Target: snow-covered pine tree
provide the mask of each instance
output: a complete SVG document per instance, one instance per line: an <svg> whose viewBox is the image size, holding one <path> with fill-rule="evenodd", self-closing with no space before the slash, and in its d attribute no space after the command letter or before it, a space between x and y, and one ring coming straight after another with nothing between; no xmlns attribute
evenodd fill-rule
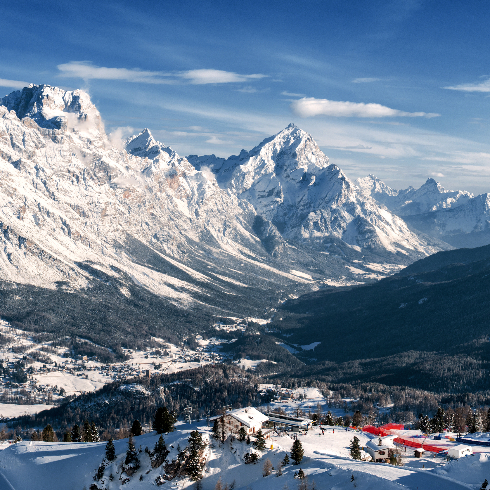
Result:
<svg viewBox="0 0 490 490"><path fill-rule="evenodd" d="M293 464L297 465L300 464L303 458L304 454L304 450L301 443L299 439L298 439L296 440L295 440L292 446L290 454L291 454L291 458L293 462Z"/></svg>
<svg viewBox="0 0 490 490"><path fill-rule="evenodd" d="M435 415L431 422L433 432L442 432L444 429L445 421L444 423L445 417L445 413L442 407L439 407L436 414Z"/></svg>
<svg viewBox="0 0 490 490"><path fill-rule="evenodd" d="M115 447L112 438L110 438L106 445L105 452L105 457L108 461L112 461L116 459L115 451Z"/></svg>
<svg viewBox="0 0 490 490"><path fill-rule="evenodd" d="M152 463L152 467L154 468L158 467L167 462L167 457L170 451L167 448L164 439L161 434L160 437L155 445L153 453Z"/></svg>
<svg viewBox="0 0 490 490"><path fill-rule="evenodd" d="M350 448L350 454L352 458L356 460L360 460L361 458L361 452L359 442L359 437L358 439L355 435L352 441L351 439Z"/></svg>
<svg viewBox="0 0 490 490"><path fill-rule="evenodd" d="M266 449L265 439L261 429L259 429L256 434L256 439L253 443L254 448L258 450L262 451Z"/></svg>
<svg viewBox="0 0 490 490"><path fill-rule="evenodd" d="M93 421L90 428L91 438L91 442L100 442L99 430L95 423Z"/></svg>
<svg viewBox="0 0 490 490"><path fill-rule="evenodd" d="M290 461L288 454L286 452L284 459L282 461L282 465L285 466L289 465Z"/></svg>
<svg viewBox="0 0 490 490"><path fill-rule="evenodd" d="M325 420L325 424L329 426L333 426L334 424L334 423L331 411L328 411Z"/></svg>
<svg viewBox="0 0 490 490"><path fill-rule="evenodd" d="M188 440L188 447L187 447L189 455L186 462L186 473L190 476L191 480L196 481L201 479L203 470L205 465L205 461L203 455L204 449L207 445L203 441L201 433L196 430L192 431Z"/></svg>
<svg viewBox="0 0 490 490"><path fill-rule="evenodd" d="M132 435L130 435L128 442L128 447L124 464L124 471L129 475L133 474L140 466L140 463L134 443Z"/></svg>

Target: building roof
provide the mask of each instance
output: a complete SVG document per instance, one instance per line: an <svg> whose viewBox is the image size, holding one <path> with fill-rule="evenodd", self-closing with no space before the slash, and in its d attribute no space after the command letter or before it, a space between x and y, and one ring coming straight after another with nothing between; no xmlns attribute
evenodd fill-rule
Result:
<svg viewBox="0 0 490 490"><path fill-rule="evenodd" d="M249 427L260 425L264 422L268 421L268 417L256 409L252 407L245 408L234 410L225 414L231 416L246 426Z"/></svg>
<svg viewBox="0 0 490 490"><path fill-rule="evenodd" d="M382 444L381 446L377 444L379 442L374 439L368 441L365 445L365 447L369 448L375 451L379 451L381 450L386 451L393 448L393 446L391 445L386 445Z"/></svg>

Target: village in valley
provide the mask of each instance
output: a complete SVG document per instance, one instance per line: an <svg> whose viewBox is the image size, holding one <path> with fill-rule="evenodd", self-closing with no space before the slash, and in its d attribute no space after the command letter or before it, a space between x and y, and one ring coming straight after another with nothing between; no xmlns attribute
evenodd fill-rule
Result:
<svg viewBox="0 0 490 490"><path fill-rule="evenodd" d="M142 351L124 349L126 361L107 363L86 355L76 355L65 347L54 346L52 341L45 341L42 336L16 329L5 321L0 321L0 335L2 341L0 345L0 418L9 418L27 414L32 414L52 407L71 397L94 391L111 382L123 381L137 377L149 377L156 374L169 373L198 367L206 364L220 362L225 356L219 352L220 346L227 341L214 338L204 340L201 336L197 336L195 351L184 345L177 346L156 338L152 338L154 347ZM87 340L78 340L83 343L92 344Z"/></svg>

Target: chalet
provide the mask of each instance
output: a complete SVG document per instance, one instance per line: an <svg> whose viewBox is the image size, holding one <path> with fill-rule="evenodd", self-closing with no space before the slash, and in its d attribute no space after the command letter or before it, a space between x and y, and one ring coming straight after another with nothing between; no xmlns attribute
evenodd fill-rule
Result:
<svg viewBox="0 0 490 490"><path fill-rule="evenodd" d="M248 407L227 412L224 416L225 429L227 433L237 434L241 427L245 428L247 434L255 434L260 429L262 429L263 423L268 422L268 417L253 407Z"/></svg>
<svg viewBox="0 0 490 490"><path fill-rule="evenodd" d="M364 449L373 459L374 462L385 462L389 457L389 450L395 448L394 441L395 436L387 436L373 439L368 441Z"/></svg>

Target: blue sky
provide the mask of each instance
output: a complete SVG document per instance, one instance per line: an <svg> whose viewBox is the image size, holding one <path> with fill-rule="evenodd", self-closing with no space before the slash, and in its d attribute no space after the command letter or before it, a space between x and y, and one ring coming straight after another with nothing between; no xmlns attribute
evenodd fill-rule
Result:
<svg viewBox="0 0 490 490"><path fill-rule="evenodd" d="M148 126L156 138L183 155L212 153L224 157L255 146L264 138L276 133L292 122L311 134L325 153L352 179L372 173L396 188L419 186L431 176L448 188L458 188L478 193L490 191L490 28L490 10L486 1L431 1L403 0L339 1L335 0L201 1L80 1L74 2L21 0L0 3L0 94L6 94L26 83L45 83L70 89L85 88L101 113L107 129L125 137Z"/></svg>

